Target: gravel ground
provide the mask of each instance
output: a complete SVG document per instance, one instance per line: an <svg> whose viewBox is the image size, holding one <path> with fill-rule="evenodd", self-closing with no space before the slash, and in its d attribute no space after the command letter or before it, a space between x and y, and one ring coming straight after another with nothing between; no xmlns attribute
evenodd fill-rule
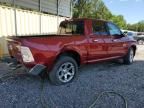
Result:
<svg viewBox="0 0 144 108"><path fill-rule="evenodd" d="M44 91L43 91L45 103L48 107L49 108L88 108L88 107L96 98L99 94L105 91L114 91L119 93L125 97L128 103L128 108L143 108L144 106L144 50L144 46L138 46L138 50L135 58L135 62L131 65L123 65L119 63L114 63L110 62L97 64L93 64L82 67L81 68L77 78L71 83L65 85L59 86L55 86L50 84L48 80L45 81L44 86ZM18 75L14 77L12 77L8 79L4 79L0 80L0 108L43 108L43 107L40 100L42 83L41 79L38 77L31 76L26 74L23 68L16 70L15 72L19 73L23 73L25 75ZM116 95L112 95L108 94L110 95L105 95L98 100L97 105L93 108L124 108L123 105L123 100L119 97ZM0 76L7 72L10 72L8 67L5 63L0 63Z"/></svg>

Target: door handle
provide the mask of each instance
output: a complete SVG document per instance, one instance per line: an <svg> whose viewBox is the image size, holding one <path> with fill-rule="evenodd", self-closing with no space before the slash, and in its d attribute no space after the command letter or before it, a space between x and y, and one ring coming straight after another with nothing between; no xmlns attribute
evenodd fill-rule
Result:
<svg viewBox="0 0 144 108"><path fill-rule="evenodd" d="M92 41L97 42L100 40L95 39Z"/></svg>

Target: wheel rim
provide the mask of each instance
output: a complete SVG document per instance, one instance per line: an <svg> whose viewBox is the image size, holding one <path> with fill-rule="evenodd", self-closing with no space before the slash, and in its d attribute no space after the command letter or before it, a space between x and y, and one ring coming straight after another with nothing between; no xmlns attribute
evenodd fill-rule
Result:
<svg viewBox="0 0 144 108"><path fill-rule="evenodd" d="M132 63L133 62L134 54L133 50L130 50L130 62Z"/></svg>
<svg viewBox="0 0 144 108"><path fill-rule="evenodd" d="M75 69L74 64L70 62L65 62L67 63L63 63L59 68L57 74L58 72L58 77L60 81L64 83L68 82L73 79L73 78L75 74Z"/></svg>

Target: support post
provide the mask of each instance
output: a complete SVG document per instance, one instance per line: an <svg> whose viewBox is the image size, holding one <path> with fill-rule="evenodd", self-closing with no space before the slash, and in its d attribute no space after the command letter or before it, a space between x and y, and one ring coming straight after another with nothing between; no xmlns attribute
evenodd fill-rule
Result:
<svg viewBox="0 0 144 108"><path fill-rule="evenodd" d="M18 35L17 32L17 15L16 11L15 0L13 0L13 5L14 11L14 15L15 27L15 35L17 36Z"/></svg>
<svg viewBox="0 0 144 108"><path fill-rule="evenodd" d="M41 30L41 0L39 0L39 10L40 14L39 19L39 25L40 35L42 33Z"/></svg>

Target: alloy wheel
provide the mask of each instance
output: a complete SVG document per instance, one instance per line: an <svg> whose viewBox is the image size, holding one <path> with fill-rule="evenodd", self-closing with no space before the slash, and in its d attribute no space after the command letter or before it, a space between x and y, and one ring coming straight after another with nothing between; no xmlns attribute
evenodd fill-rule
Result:
<svg viewBox="0 0 144 108"><path fill-rule="evenodd" d="M70 62L65 62L67 63L63 63L59 68L57 74L60 81L64 83L68 82L73 79L73 78L75 74L75 68L74 64Z"/></svg>

